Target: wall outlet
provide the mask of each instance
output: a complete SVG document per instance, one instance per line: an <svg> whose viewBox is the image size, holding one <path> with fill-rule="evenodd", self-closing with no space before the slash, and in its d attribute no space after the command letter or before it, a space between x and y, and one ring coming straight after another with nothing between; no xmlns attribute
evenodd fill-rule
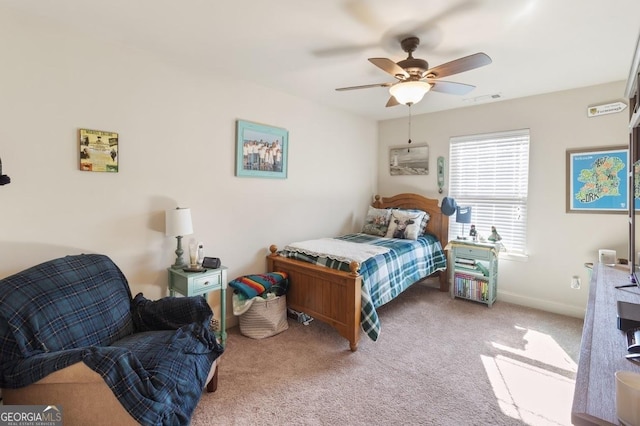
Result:
<svg viewBox="0 0 640 426"><path fill-rule="evenodd" d="M572 275L571 283L570 285L572 289L580 289L581 287L581 280L579 276L578 275L574 275L573 277Z"/></svg>

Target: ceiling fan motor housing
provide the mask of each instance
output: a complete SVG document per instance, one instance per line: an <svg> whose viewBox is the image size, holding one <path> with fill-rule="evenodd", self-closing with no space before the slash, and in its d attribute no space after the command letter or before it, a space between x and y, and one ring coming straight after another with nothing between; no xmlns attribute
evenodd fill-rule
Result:
<svg viewBox="0 0 640 426"><path fill-rule="evenodd" d="M404 51L408 53L411 58L412 51L413 53L417 48L420 42L419 38L414 36L410 36L412 37L407 37L401 40L401 46L403 50Z"/></svg>
<svg viewBox="0 0 640 426"><path fill-rule="evenodd" d="M397 65L401 67L411 75L410 80L413 80L422 78L424 73L428 70L428 62L425 60L412 57L412 53L416 50L420 43L420 38L413 36L402 39L401 42L401 47L408 55L407 59L397 62Z"/></svg>
<svg viewBox="0 0 640 426"><path fill-rule="evenodd" d="M397 62L397 65L401 67L406 71L413 77L422 78L423 74L428 70L428 63L426 60L414 58L407 58L407 59Z"/></svg>

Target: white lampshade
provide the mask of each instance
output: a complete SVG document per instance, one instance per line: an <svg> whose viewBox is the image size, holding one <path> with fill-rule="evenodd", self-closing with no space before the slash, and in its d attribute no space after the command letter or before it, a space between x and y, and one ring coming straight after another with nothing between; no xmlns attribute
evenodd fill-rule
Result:
<svg viewBox="0 0 640 426"><path fill-rule="evenodd" d="M165 220L165 235L173 237L193 234L193 229L190 208L178 208L166 211Z"/></svg>
<svg viewBox="0 0 640 426"><path fill-rule="evenodd" d="M401 104L411 105L420 101L426 93L430 90L431 86L430 84L424 81L406 81L404 82L399 82L391 86L389 89L390 94Z"/></svg>

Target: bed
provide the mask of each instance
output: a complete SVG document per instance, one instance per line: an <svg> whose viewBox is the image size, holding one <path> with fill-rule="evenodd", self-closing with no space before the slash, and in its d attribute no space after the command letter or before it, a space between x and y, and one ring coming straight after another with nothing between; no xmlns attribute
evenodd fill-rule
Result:
<svg viewBox="0 0 640 426"><path fill-rule="evenodd" d="M267 260L268 272L280 271L288 274L290 282L287 298L288 307L307 314L333 327L349 341L351 351L356 351L359 341L361 328L375 341L380 330L380 325L377 317L376 308L396 297L412 284L428 276L439 275L439 287L441 291L448 291L449 287L446 269L446 258L443 248L447 245L448 233L448 217L441 212L438 200L426 198L417 194L405 193L386 198L376 195L372 207L379 209L415 209L427 212L430 216L424 237L418 238L417 246L423 247L428 245L431 254L420 258L421 263L429 263L427 271L410 283L402 283L397 287L385 292L385 296L373 301L369 289L378 284L368 281L369 270L376 268L369 265L379 262L378 258L389 254L379 254L361 264L354 260L348 263L336 262L326 266L310 263L318 259L304 259L287 257L289 253L272 245ZM391 247L393 244L384 238L368 237L362 234L350 234L340 237L344 240ZM394 271L389 271L389 276L393 275Z"/></svg>

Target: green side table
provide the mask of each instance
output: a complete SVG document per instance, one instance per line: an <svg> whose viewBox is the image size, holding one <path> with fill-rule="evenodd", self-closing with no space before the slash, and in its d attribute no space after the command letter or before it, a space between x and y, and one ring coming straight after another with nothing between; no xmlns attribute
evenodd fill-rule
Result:
<svg viewBox="0 0 640 426"><path fill-rule="evenodd" d="M195 296L200 295L206 298L208 293L212 291L220 291L220 328L218 336L222 345L225 346L227 337L226 326L226 300L227 278L227 268L223 266L217 269L207 269L201 272L186 272L181 269L177 269L169 268L169 286L170 296L175 296L176 291L184 296Z"/></svg>

